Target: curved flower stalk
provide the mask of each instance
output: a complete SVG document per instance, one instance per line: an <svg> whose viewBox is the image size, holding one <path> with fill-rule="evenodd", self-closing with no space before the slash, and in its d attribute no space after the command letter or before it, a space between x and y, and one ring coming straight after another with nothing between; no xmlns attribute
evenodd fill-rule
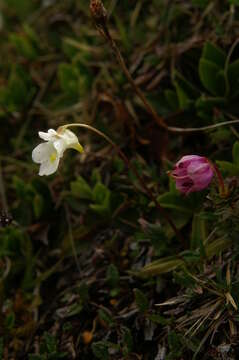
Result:
<svg viewBox="0 0 239 360"><path fill-rule="evenodd" d="M80 152L83 152L83 148L79 142L77 136L71 131L67 129L61 129L56 131L50 128L47 133L43 132L39 132L39 137L46 142L40 144L34 149L32 153L32 157L33 161L40 164L40 168L39 173L40 176L53 174L57 169L59 165L60 160L63 156L65 149L74 149Z"/></svg>
<svg viewBox="0 0 239 360"><path fill-rule="evenodd" d="M214 174L216 174L218 180L219 186L219 191L220 195L224 196L226 194L224 182L221 174L217 167L210 160L205 157L200 156L196 155L186 155L181 158L175 165L173 170L169 173L176 182L176 188L183 194L187 195L193 192L197 192L207 188L210 184L213 178Z"/></svg>
<svg viewBox="0 0 239 360"><path fill-rule="evenodd" d="M72 131L67 128L72 127L77 127L84 128L93 132L105 139L117 152L128 168L132 170L132 171L138 179L142 187L149 197L154 203L161 214L172 228L179 239L183 240L179 231L172 220L167 213L161 206L154 195L151 190L146 184L134 166L118 146L106 135L97 129L89 125L80 123L74 123L70 124L67 124L60 127L56 130L50 129L47 133L39 132L39 136L46 142L39 145L33 150L32 155L33 161L40 164L39 176L53 174L58 169L60 158L63 157L64 151L69 148L73 148L82 153L83 148L79 142L77 136Z"/></svg>

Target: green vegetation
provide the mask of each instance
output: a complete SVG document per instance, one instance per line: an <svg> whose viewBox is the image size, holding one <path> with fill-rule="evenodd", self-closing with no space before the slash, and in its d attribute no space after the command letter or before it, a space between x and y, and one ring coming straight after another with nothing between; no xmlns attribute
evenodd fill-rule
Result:
<svg viewBox="0 0 239 360"><path fill-rule="evenodd" d="M3 213L0 224L0 360L14 359L18 360L73 359L218 360L239 358L239 291L238 274L239 248L238 244L239 222L239 128L237 124L219 125L239 118L239 44L238 40L239 0L222 1L110 0L103 2L109 13L108 28L123 56L136 87L142 91L150 105L168 126L186 129L206 127L202 132L166 131L149 112L125 76L110 43L93 20L86 0L1 0L0 6L0 203ZM101 131L114 141L128 158L130 166L126 166L119 151L96 134L80 128L73 128L84 148L83 154L68 149L56 173L48 177L38 176L39 167L32 162L31 153L40 141L38 132L77 122L88 124ZM185 196L177 191L174 180L167 174L181 157L190 154L205 156L217 165L223 176L227 190L226 197L219 193L216 176L209 188ZM9 215L9 225L4 215Z"/></svg>

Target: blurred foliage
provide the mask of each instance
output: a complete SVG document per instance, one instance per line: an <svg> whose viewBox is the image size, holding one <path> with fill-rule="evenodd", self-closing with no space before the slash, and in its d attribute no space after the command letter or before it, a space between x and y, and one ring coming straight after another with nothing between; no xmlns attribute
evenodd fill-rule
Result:
<svg viewBox="0 0 239 360"><path fill-rule="evenodd" d="M239 176L239 134L236 126L219 127L204 132L188 134L166 134L153 121L129 85L108 46L95 28L89 12L89 2L77 0L1 0L0 5L1 56L0 61L0 210L12 217L11 225L0 227L0 359L133 359L160 360L193 359L235 359L239 358L238 325L239 290L238 286ZM239 117L239 90L238 1L182 0L122 1L109 0L104 2L109 12L109 28L123 55L133 78L157 112L168 124L187 128L213 125ZM55 175L40 179L37 166L31 161L31 151L38 144L37 132L72 122L88 123L111 137L125 153L180 231L182 239L178 238L144 191L134 173L126 167L114 150L100 138L83 130L77 132L85 150L82 155L69 150ZM209 189L185 197L179 194L167 174L179 158L186 154L198 154L210 158L224 175L228 197L219 196L216 178Z"/></svg>

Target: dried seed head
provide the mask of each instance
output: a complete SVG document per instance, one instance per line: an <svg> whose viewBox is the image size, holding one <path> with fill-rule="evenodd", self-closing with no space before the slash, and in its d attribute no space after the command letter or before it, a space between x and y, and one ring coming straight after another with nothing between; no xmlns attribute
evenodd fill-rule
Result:
<svg viewBox="0 0 239 360"><path fill-rule="evenodd" d="M104 24L107 18L107 12L101 0L91 0L90 3L90 8L91 14L93 18L97 25L99 25Z"/></svg>

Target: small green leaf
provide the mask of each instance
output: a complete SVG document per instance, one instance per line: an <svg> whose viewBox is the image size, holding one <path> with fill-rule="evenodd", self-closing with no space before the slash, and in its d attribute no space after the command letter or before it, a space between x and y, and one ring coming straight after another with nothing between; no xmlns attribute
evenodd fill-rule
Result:
<svg viewBox="0 0 239 360"><path fill-rule="evenodd" d="M79 73L77 69L73 66L75 65L65 63L61 63L59 66L58 71L58 75L61 87L65 94L72 98L76 100L78 96L79 90L79 85L78 81L79 77Z"/></svg>
<svg viewBox="0 0 239 360"><path fill-rule="evenodd" d="M227 175L232 176L238 176L239 174L239 166L238 166L233 163L226 161L216 161L216 163L220 169L222 171L226 173Z"/></svg>
<svg viewBox="0 0 239 360"><path fill-rule="evenodd" d="M233 146L232 154L233 156L233 161L235 165L239 168L239 141L236 141Z"/></svg>
<svg viewBox="0 0 239 360"><path fill-rule="evenodd" d="M134 343L132 334L130 330L130 329L125 327L124 329L123 338L123 343L126 347L127 351L126 349L126 354L130 353L131 351L132 353Z"/></svg>
<svg viewBox="0 0 239 360"><path fill-rule="evenodd" d="M106 198L110 192L106 186L100 182L98 182L95 186L93 190L93 199L95 203L99 204L103 204Z"/></svg>
<svg viewBox="0 0 239 360"><path fill-rule="evenodd" d="M94 355L97 359L104 360L108 360L109 358L108 346L107 342L101 341L97 341L99 342L94 342L92 345L92 350Z"/></svg>
<svg viewBox="0 0 239 360"><path fill-rule="evenodd" d="M143 292L138 289L134 289L135 301L137 306L141 312L143 312L147 311L149 307L149 303L147 298Z"/></svg>
<svg viewBox="0 0 239 360"><path fill-rule="evenodd" d="M239 6L239 0L229 0L229 3L236 6Z"/></svg>
<svg viewBox="0 0 239 360"><path fill-rule="evenodd" d="M203 94L202 96L198 98L196 102L196 106L197 110L202 110L210 112L211 111L216 107L221 107L219 108L225 107L225 106L227 103L226 99L222 97L212 97L206 96Z"/></svg>
<svg viewBox="0 0 239 360"><path fill-rule="evenodd" d="M176 82L188 97L190 99L195 99L200 95L200 91L191 83L185 78L182 74L175 70L173 74L173 75L174 82Z"/></svg>
<svg viewBox="0 0 239 360"><path fill-rule="evenodd" d="M190 202L190 198L183 198L181 194L172 192L167 192L169 193L163 193L165 194L159 196L157 199L162 207L175 210L179 212L191 215L193 214L194 208Z"/></svg>
<svg viewBox="0 0 239 360"><path fill-rule="evenodd" d="M36 194L34 197L33 201L33 205L34 213L37 219L39 219L42 214L44 206L44 200L42 196L40 194Z"/></svg>
<svg viewBox="0 0 239 360"><path fill-rule="evenodd" d="M214 95L219 96L223 96L225 92L225 84L224 73L219 66L212 62L203 58L201 58L199 64L199 73L200 79L202 83L207 90Z"/></svg>
<svg viewBox="0 0 239 360"><path fill-rule="evenodd" d="M117 287L119 282L119 273L117 268L114 264L110 264L108 267L107 272L107 281L110 287L113 288Z"/></svg>
<svg viewBox="0 0 239 360"><path fill-rule="evenodd" d="M83 177L79 176L78 176L76 180L76 181L71 182L70 187L71 185L71 191L74 196L81 199L91 200L92 198L92 191L90 187Z"/></svg>
<svg viewBox="0 0 239 360"><path fill-rule="evenodd" d="M238 96L239 92L239 59L237 60L236 60L230 64L229 63L227 75L228 77L230 88L230 95L234 98Z"/></svg>
<svg viewBox="0 0 239 360"><path fill-rule="evenodd" d="M5 325L8 330L12 329L14 327L15 323L15 316L14 312L10 312L7 316L5 320Z"/></svg>
<svg viewBox="0 0 239 360"><path fill-rule="evenodd" d="M147 265L143 268L142 268L138 274L141 276L152 276L159 275L161 274L170 272L181 266L185 264L183 260L175 258L176 257L167 257L169 258L165 258L158 260L157 260Z"/></svg>
<svg viewBox="0 0 239 360"><path fill-rule="evenodd" d="M31 43L27 37L23 35L19 35L14 33L15 34L11 34L9 39L11 43L15 46L19 54L26 58L30 60L33 60L37 58L37 54L36 50Z"/></svg>
<svg viewBox="0 0 239 360"><path fill-rule="evenodd" d="M115 323L113 318L112 315L105 311L101 309L100 309L98 313L100 319L104 321L109 327L113 326Z"/></svg>
<svg viewBox="0 0 239 360"><path fill-rule="evenodd" d="M94 204L90 204L90 208L102 216L109 216L111 211L111 193L110 191L106 186L101 183L97 183L93 189L92 198L95 203Z"/></svg>
<svg viewBox="0 0 239 360"><path fill-rule="evenodd" d="M205 256L204 244L203 246L203 244L206 238L206 232L205 219L201 218L200 215L201 214L195 214L193 218L192 226L191 243L191 250L198 249L196 248L200 248L201 252L201 255Z"/></svg>
<svg viewBox="0 0 239 360"><path fill-rule="evenodd" d="M207 60L212 63L213 63L219 67L219 68L224 69L225 64L226 60L226 54L218 47L214 44L210 42L206 42L203 48L202 57L203 59Z"/></svg>
<svg viewBox="0 0 239 360"><path fill-rule="evenodd" d="M179 106L178 97L176 92L170 89L169 89L165 91L164 94L167 101L172 110L176 111L177 109L178 111Z"/></svg>
<svg viewBox="0 0 239 360"><path fill-rule="evenodd" d="M74 303L69 307L69 312L68 310L67 316L72 316L79 315L81 312L83 308L83 305L80 303L76 303L78 302Z"/></svg>
<svg viewBox="0 0 239 360"><path fill-rule="evenodd" d="M173 358L179 358L177 357L181 356L182 352L183 349L182 344L180 340L180 337L176 332L172 331L168 333L168 342L170 351L170 355L174 355L175 357Z"/></svg>
<svg viewBox="0 0 239 360"><path fill-rule="evenodd" d="M189 107L190 101L189 97L188 96L185 92L175 80L174 85L175 86L178 99L179 107L181 109L187 109Z"/></svg>
<svg viewBox="0 0 239 360"><path fill-rule="evenodd" d="M44 332L44 335L43 335L45 343L47 350L49 353L54 352L58 351L57 350L57 347L56 338L52 335L46 332Z"/></svg>

